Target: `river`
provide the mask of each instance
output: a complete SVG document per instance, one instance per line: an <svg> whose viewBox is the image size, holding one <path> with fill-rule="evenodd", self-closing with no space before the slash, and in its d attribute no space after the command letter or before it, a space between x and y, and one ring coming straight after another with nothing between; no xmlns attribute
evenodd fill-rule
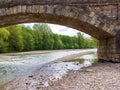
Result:
<svg viewBox="0 0 120 90"><path fill-rule="evenodd" d="M33 53L31 52L30 54L23 52L25 53L17 53L1 54L0 57L0 85L2 85L18 77L23 77L21 76L27 75L33 72L47 63L51 62L63 57L75 54L89 52L96 53L97 50L95 49L80 49L78 50L59 50L43 52L42 51L38 51L38 53ZM76 59L85 58L86 58L86 61L84 63L84 68L85 66L86 65L90 63L93 58L96 58L93 55L93 54L89 55L84 55L80 57L76 57ZM75 68L76 70L77 67L71 65L71 63L71 62L75 62L72 60L68 63L68 62L64 62L65 65L67 63L67 65L66 66L69 66L69 67L66 69L70 68L68 69L72 68L70 69L74 68L73 69ZM56 66L60 67L63 66L63 63L60 63L61 64ZM54 74L55 75L56 75L55 77L60 75ZM63 71L61 72L59 73L61 74L63 72L65 72ZM55 65L54 67L56 67ZM91 66L91 63L90 64Z"/></svg>

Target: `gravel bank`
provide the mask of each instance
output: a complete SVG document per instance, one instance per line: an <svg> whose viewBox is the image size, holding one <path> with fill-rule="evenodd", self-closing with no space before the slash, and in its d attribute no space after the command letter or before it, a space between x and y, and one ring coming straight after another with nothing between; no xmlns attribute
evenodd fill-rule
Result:
<svg viewBox="0 0 120 90"><path fill-rule="evenodd" d="M53 83L51 87L50 85L46 90L48 90L50 89L48 88L53 88L51 89L50 90L120 90L120 63L97 63L99 64L94 64L94 65L83 69L78 71L68 71L70 72L66 75L68 76L63 77L63 79L59 80L55 83Z"/></svg>
<svg viewBox="0 0 120 90"><path fill-rule="evenodd" d="M111 63L105 62L107 63L98 63L94 64L91 66L84 68L83 68L79 70L69 70L67 74L65 75L60 79L56 79L50 80L47 75L47 74L42 76L41 74L40 76L40 72L44 72L45 70L47 73L46 69L41 69L45 67L46 67L46 65L42 66L44 67L38 69L38 70L34 72L30 75L25 76L23 77L17 78L13 81L12 81L5 85L1 87L0 86L0 90L120 90L120 63ZM49 63L47 65L48 66L51 66L52 64L59 63L59 61L69 60L70 58L74 58L79 55L71 55L73 56L69 56L62 58L58 59L57 61ZM67 66L66 64L65 66Z"/></svg>
<svg viewBox="0 0 120 90"><path fill-rule="evenodd" d="M40 78L39 74L35 73L37 74L29 75L29 76L18 79L10 83L9 83L2 88L0 90L120 90L120 64L118 63L99 63L97 64L93 64L95 65L85 68L81 69L83 70L72 71L72 70L67 73L69 74L67 74L61 79L53 81L49 81L51 82L45 84L44 86L42 82L41 83L42 78ZM36 81L40 83L38 83L36 85ZM31 87L36 87L36 89L34 88ZM45 77L44 80L46 80Z"/></svg>

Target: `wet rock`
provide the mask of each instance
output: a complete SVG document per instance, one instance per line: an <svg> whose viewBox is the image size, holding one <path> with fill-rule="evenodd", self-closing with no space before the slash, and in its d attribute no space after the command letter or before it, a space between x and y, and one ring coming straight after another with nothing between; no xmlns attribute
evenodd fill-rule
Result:
<svg viewBox="0 0 120 90"><path fill-rule="evenodd" d="M29 85L31 84L27 82L24 84Z"/></svg>
<svg viewBox="0 0 120 90"><path fill-rule="evenodd" d="M32 78L35 79L36 79L36 77Z"/></svg>
<svg viewBox="0 0 120 90"><path fill-rule="evenodd" d="M44 85L43 82L40 82L39 86L40 85Z"/></svg>
<svg viewBox="0 0 120 90"><path fill-rule="evenodd" d="M37 89L40 89L40 87L37 87Z"/></svg>
<svg viewBox="0 0 120 90"><path fill-rule="evenodd" d="M79 63L76 63L76 65L79 65Z"/></svg>
<svg viewBox="0 0 120 90"><path fill-rule="evenodd" d="M51 67L51 65L48 66Z"/></svg>
<svg viewBox="0 0 120 90"><path fill-rule="evenodd" d="M32 78L33 78L33 75L30 75L27 77Z"/></svg>
<svg viewBox="0 0 120 90"><path fill-rule="evenodd" d="M66 66L68 66L67 63Z"/></svg>
<svg viewBox="0 0 120 90"><path fill-rule="evenodd" d="M43 75L40 75L40 77L43 77Z"/></svg>

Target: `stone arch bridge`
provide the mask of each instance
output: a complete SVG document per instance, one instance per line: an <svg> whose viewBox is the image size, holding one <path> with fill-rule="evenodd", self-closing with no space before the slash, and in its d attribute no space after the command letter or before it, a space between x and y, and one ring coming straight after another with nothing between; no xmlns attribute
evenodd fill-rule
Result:
<svg viewBox="0 0 120 90"><path fill-rule="evenodd" d="M99 40L98 53L98 58L101 60L111 61L116 62L120 62L120 0L0 0L0 27L16 24L25 23L35 22L50 23L63 25L79 30L88 34L94 37Z"/></svg>

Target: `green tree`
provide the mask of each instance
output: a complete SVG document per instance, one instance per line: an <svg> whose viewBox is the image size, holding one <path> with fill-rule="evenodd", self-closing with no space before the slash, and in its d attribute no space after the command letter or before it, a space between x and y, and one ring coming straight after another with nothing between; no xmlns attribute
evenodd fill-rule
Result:
<svg viewBox="0 0 120 90"><path fill-rule="evenodd" d="M53 35L54 39L53 49L63 49L64 45L60 38L58 34L55 34Z"/></svg>
<svg viewBox="0 0 120 90"><path fill-rule="evenodd" d="M8 38L10 34L9 31L8 31L4 28L0 28L0 52L7 52L8 51L8 47L9 43L8 42Z"/></svg>
<svg viewBox="0 0 120 90"><path fill-rule="evenodd" d="M33 27L33 29L37 30L41 30L39 31L41 32L43 36L42 43L42 49L46 50L49 49L53 49L54 39L53 38L53 34L51 28L46 24L35 24Z"/></svg>
<svg viewBox="0 0 120 90"><path fill-rule="evenodd" d="M43 41L41 40L43 40L43 36L41 32L39 31L41 30L33 30L33 34L34 40L35 44L34 42L35 50L42 50L43 49L42 45Z"/></svg>
<svg viewBox="0 0 120 90"><path fill-rule="evenodd" d="M35 43L34 40L33 36L31 31L33 30L31 28L23 27L22 28L22 34L23 38L24 48L23 50L25 51L34 50L34 46L35 48L34 43Z"/></svg>
<svg viewBox="0 0 120 90"><path fill-rule="evenodd" d="M50 27L46 24L34 24L33 28L17 25L15 25L3 28L0 28L0 52L4 52L23 51L36 50L40 50L57 49L69 49L86 48L96 48L98 43L97 40L92 37L88 38L84 37L83 33L80 32L76 35L78 36L69 36L54 34L53 33Z"/></svg>
<svg viewBox="0 0 120 90"><path fill-rule="evenodd" d="M85 40L83 35L80 31L77 35L78 38L78 42L79 48L85 48L85 44L86 46L85 41Z"/></svg>
<svg viewBox="0 0 120 90"><path fill-rule="evenodd" d="M8 39L9 43L9 48L10 46L9 50L10 49L9 51L22 51L24 48L23 38L22 33L22 27L18 25L15 25L11 26L5 28L10 32L9 41Z"/></svg>

